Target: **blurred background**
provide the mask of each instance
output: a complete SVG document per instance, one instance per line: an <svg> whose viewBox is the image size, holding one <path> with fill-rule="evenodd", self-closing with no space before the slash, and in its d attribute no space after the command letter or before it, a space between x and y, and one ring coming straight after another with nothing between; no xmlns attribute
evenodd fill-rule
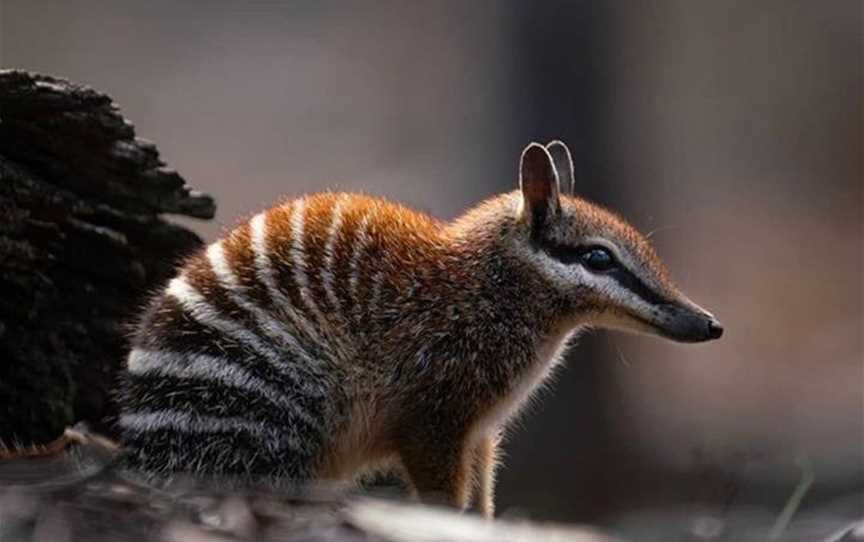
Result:
<svg viewBox="0 0 864 542"><path fill-rule="evenodd" d="M693 346L599 331L580 340L551 392L525 416L510 437L498 495L503 515L620 525L645 514L681 513L728 519L756 507L777 515L804 476L813 476L798 518L811 511L844 509L864 515L864 303L862 259L862 90L862 4L858 1L813 2L808 0L724 1L427 2L0 0L0 65L38 71L90 85L113 96L141 135L157 143L167 163L220 203L216 222L188 222L208 240L278 197L332 188L384 195L447 219L483 198L515 187L519 152L528 141L562 138L574 149L581 195L619 210L652 238L685 292L718 315L728 330L722 341Z"/></svg>

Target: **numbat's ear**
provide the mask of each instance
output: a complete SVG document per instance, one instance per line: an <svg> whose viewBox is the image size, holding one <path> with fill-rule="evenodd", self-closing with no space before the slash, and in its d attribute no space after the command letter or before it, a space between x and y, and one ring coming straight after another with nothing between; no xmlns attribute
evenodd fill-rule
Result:
<svg viewBox="0 0 864 542"><path fill-rule="evenodd" d="M523 198L523 214L530 222L534 233L544 226L558 213L560 208L559 193L559 181L552 157L545 147L537 143L531 143L524 149L520 161L520 187Z"/></svg>
<svg viewBox="0 0 864 542"><path fill-rule="evenodd" d="M553 158L554 165L558 176L560 185L567 189L571 195L575 195L575 178L573 161L568 147L560 139L547 143L546 148Z"/></svg>

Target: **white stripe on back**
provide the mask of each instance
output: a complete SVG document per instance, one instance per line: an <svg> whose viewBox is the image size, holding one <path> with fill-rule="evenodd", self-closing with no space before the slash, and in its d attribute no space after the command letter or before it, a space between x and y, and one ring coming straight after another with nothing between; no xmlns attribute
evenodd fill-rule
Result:
<svg viewBox="0 0 864 542"><path fill-rule="evenodd" d="M335 246L341 230L343 213L343 206L348 196L342 195L335 202L331 212L331 223L328 231L328 235L324 250L324 255L323 268L321 273L322 279L322 284L326 295L331 305L335 311L339 312L341 308L339 300L333 288L334 275L333 266L335 255Z"/></svg>
<svg viewBox="0 0 864 542"><path fill-rule="evenodd" d="M212 307L198 291L187 282L184 276L180 275L169 283L166 293L176 299L187 313L200 324L220 331L236 341L250 347L257 354L268 361L278 371L290 377L297 378L296 370L282 360L280 354L263 342L257 335L246 328L230 319L219 315L217 311Z"/></svg>
<svg viewBox="0 0 864 542"><path fill-rule="evenodd" d="M367 232L371 218L371 214L367 213L363 217L357 229L354 241L354 249L349 264L349 283L350 297L354 305L354 311L355 317L359 319L362 315L358 291L359 279L359 263L369 243L369 239Z"/></svg>
<svg viewBox="0 0 864 542"><path fill-rule="evenodd" d="M305 248L305 240L306 200L300 199L293 204L291 218L292 236L291 255L293 276L301 298L306 306L321 323L326 325L327 321L325 317L318 307L310 292L308 281Z"/></svg>
<svg viewBox="0 0 864 542"><path fill-rule="evenodd" d="M265 398L272 403L286 409L313 426L318 424L302 407L270 384L251 374L241 367L225 359L201 354L143 350L136 348L131 351L128 360L128 372L134 375L157 374L183 379L190 378L216 381L225 386L252 392ZM321 390L313 386L304 386L302 382L298 382L306 396L321 396Z"/></svg>
<svg viewBox="0 0 864 542"><path fill-rule="evenodd" d="M275 442L288 437L290 446L295 449L302 449L304 443L289 433L270 428L265 423L234 417L217 417L192 414L176 410L164 409L160 410L132 413L124 413L119 416L118 423L121 427L135 431L147 432L167 429L190 434L221 432L221 433L244 432L256 437L271 445Z"/></svg>
<svg viewBox="0 0 864 542"><path fill-rule="evenodd" d="M270 260L266 238L266 213L262 212L254 216L250 221L250 235L256 270L256 276L265 286L273 302L316 344L322 344L321 338L308 320L296 311L291 301L277 285L273 269Z"/></svg>
<svg viewBox="0 0 864 542"><path fill-rule="evenodd" d="M269 336L291 350L303 362L310 364L316 364L319 360L312 358L291 333L286 330L285 326L256 304L248 299L243 293L244 289L228 263L220 240L208 246L207 257L220 285L225 289L230 299L237 305L251 314L264 332Z"/></svg>

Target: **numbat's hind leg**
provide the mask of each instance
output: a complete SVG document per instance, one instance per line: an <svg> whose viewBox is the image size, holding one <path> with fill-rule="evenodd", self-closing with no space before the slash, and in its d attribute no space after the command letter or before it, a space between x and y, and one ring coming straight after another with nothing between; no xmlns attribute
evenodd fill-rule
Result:
<svg viewBox="0 0 864 542"><path fill-rule="evenodd" d="M480 513L488 519L493 519L495 511L495 478L499 460L499 452L500 434L490 434L482 438L475 450L474 470L478 487L477 506Z"/></svg>

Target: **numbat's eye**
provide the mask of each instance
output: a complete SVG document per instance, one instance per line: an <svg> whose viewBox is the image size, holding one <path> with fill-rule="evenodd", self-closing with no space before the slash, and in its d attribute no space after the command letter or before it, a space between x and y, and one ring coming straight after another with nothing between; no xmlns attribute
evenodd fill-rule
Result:
<svg viewBox="0 0 864 542"><path fill-rule="evenodd" d="M593 271L600 272L607 271L617 266L617 264L612 254L608 249L601 247L591 247L582 254L581 259L582 263L589 269Z"/></svg>

